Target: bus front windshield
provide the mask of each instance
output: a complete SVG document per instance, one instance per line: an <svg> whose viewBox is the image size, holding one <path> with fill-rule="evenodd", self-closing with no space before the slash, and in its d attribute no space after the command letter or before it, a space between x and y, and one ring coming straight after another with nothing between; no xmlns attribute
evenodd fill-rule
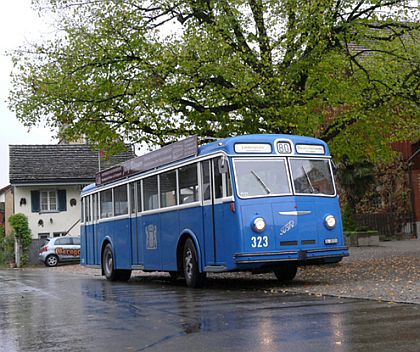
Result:
<svg viewBox="0 0 420 352"><path fill-rule="evenodd" d="M291 195L292 191L287 170L286 158L258 159L244 159L234 159L235 171L235 177L238 193L241 198L260 197L286 195ZM326 159L315 159L289 158L290 163L291 177L295 194L309 195L307 194L333 196L335 193L330 165L330 161Z"/></svg>
<svg viewBox="0 0 420 352"><path fill-rule="evenodd" d="M329 195L334 195L333 177L332 177L329 160L323 159L305 159L291 158L290 163L292 176L295 192L297 194L306 194Z"/></svg>
<svg viewBox="0 0 420 352"><path fill-rule="evenodd" d="M288 179L286 163L285 159L235 159L235 170L238 193L241 198L264 196L269 196L291 194L290 184Z"/></svg>

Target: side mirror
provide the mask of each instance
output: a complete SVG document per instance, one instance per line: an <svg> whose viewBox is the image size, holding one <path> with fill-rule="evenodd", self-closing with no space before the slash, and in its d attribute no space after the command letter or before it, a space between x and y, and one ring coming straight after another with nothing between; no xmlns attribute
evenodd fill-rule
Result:
<svg viewBox="0 0 420 352"><path fill-rule="evenodd" d="M227 158L223 157L220 157L218 160L218 168L220 173L223 174L224 174L228 173L228 162Z"/></svg>

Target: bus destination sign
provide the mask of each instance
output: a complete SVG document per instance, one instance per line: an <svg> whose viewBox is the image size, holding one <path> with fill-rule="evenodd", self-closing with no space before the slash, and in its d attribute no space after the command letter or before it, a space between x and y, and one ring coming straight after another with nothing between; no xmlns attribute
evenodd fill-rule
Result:
<svg viewBox="0 0 420 352"><path fill-rule="evenodd" d="M195 135L174 143L173 143L151 152L124 162L116 167L113 167L97 173L96 178L96 184L101 185L132 175L147 171L155 168L164 165L196 155L198 148L198 140L196 135ZM120 170L116 169L120 166Z"/></svg>

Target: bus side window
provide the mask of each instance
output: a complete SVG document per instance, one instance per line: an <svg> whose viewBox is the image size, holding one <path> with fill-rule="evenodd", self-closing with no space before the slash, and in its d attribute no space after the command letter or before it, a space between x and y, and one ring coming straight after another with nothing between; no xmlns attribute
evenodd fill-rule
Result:
<svg viewBox="0 0 420 352"><path fill-rule="evenodd" d="M107 189L109 190L102 191L100 194L100 210L101 218L105 218L113 216L112 215L112 189Z"/></svg>
<svg viewBox="0 0 420 352"><path fill-rule="evenodd" d="M81 200L81 223L84 223L85 222L84 213L84 205L86 197L83 197Z"/></svg>
<svg viewBox="0 0 420 352"><path fill-rule="evenodd" d="M213 164L215 188L215 197L220 198L232 196L232 188L229 170L229 163L226 157L219 157L214 159L213 160Z"/></svg>
<svg viewBox="0 0 420 352"><path fill-rule="evenodd" d="M97 202L97 198L98 194L96 192L92 197L92 208L93 206L92 215L92 220L95 221L98 219Z"/></svg>
<svg viewBox="0 0 420 352"><path fill-rule="evenodd" d="M130 210L130 214L134 214L136 211L136 204L135 189L135 185L134 183L130 183L129 186L129 192L130 198L129 196Z"/></svg>
<svg viewBox="0 0 420 352"><path fill-rule="evenodd" d="M90 222L91 220L90 203L90 196L86 196L88 197L85 197L85 222Z"/></svg>
<svg viewBox="0 0 420 352"><path fill-rule="evenodd" d="M121 215L128 214L128 202L127 189L127 185L125 184L114 188L114 215L116 216Z"/></svg>
<svg viewBox="0 0 420 352"><path fill-rule="evenodd" d="M156 209L159 207L158 202L158 190L157 175L143 179L143 187L144 211L149 210Z"/></svg>
<svg viewBox="0 0 420 352"><path fill-rule="evenodd" d="M232 184L229 170L228 168L228 172L224 175L226 175L226 196L229 197L233 195L232 186Z"/></svg>
<svg viewBox="0 0 420 352"><path fill-rule="evenodd" d="M142 210L142 192L141 181L138 181L137 184L137 211L139 214Z"/></svg>
<svg viewBox="0 0 420 352"><path fill-rule="evenodd" d="M204 201L209 200L211 199L211 195L210 176L210 160L206 160L201 163L202 170L202 197Z"/></svg>
<svg viewBox="0 0 420 352"><path fill-rule="evenodd" d="M167 207L177 205L176 186L176 171L170 171L161 174L159 178L160 182L160 195L161 207Z"/></svg>
<svg viewBox="0 0 420 352"><path fill-rule="evenodd" d="M179 176L179 204L186 204L198 201L198 185L197 168L197 164L192 164L184 167L179 168L178 174Z"/></svg>
<svg viewBox="0 0 420 352"><path fill-rule="evenodd" d="M213 159L213 166L214 180L215 198L222 198L223 196L223 175L220 171L219 166L219 159L221 158L217 158Z"/></svg>

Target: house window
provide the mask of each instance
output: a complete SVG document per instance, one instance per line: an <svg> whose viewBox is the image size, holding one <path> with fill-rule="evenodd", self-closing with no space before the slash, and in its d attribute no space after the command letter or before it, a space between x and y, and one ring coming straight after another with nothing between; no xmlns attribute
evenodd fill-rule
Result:
<svg viewBox="0 0 420 352"><path fill-rule="evenodd" d="M40 239L44 239L48 238L50 234L48 233L38 233L38 238Z"/></svg>
<svg viewBox="0 0 420 352"><path fill-rule="evenodd" d="M41 211L57 211L57 193L54 189L54 191L40 191L40 199Z"/></svg>
<svg viewBox="0 0 420 352"><path fill-rule="evenodd" d="M31 193L31 204L32 212L34 213L54 211L67 211L67 204L66 189L61 189L63 190L57 189L59 190L42 190L44 191L32 190Z"/></svg>

